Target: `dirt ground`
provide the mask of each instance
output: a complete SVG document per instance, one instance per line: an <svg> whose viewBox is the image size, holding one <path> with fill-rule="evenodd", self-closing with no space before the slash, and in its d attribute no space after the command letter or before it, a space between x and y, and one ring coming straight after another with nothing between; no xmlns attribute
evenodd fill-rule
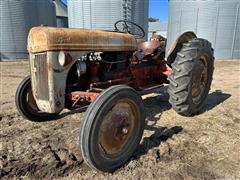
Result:
<svg viewBox="0 0 240 180"><path fill-rule="evenodd" d="M228 179L240 179L240 60L236 61L216 61L213 83L207 102L202 113L193 117L184 117L179 115L173 110L168 102L168 96L164 87L157 92L143 96L147 113L147 123L141 143L132 157L125 166L112 173L101 173L91 170L83 161L78 145L80 123L84 113L83 109L72 112L65 111L61 114L58 120L38 123L31 122L21 117L17 112L14 102L14 94L19 83L25 76L29 74L28 62L0 62L1 73L0 130L0 179L17 178L37 179L41 178L90 179Z"/></svg>

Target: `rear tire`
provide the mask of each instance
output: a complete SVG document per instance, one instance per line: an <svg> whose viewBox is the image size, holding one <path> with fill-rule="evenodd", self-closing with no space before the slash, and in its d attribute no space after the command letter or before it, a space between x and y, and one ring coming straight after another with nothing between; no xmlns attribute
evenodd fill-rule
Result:
<svg viewBox="0 0 240 180"><path fill-rule="evenodd" d="M30 76L28 76L22 80L17 89L15 96L15 103L18 111L20 115L27 119L31 121L37 122L50 120L55 119L58 114L59 113L53 113L53 114L41 112L38 108L36 104L35 100L32 93L31 84L31 80Z"/></svg>
<svg viewBox="0 0 240 180"><path fill-rule="evenodd" d="M131 157L141 140L143 132L145 119L143 102L141 98L135 90L125 85L117 85L109 88L99 95L95 101L91 103L86 112L86 114L80 130L80 144L82 155L86 163L92 168L99 171L111 172L120 167Z"/></svg>
<svg viewBox="0 0 240 180"><path fill-rule="evenodd" d="M213 74L214 66L214 61L213 50L211 47L211 43L204 39L196 38L191 40L187 43L184 43L182 49L178 52L175 60L172 64L172 68L173 72L169 77L169 85L168 92L170 96L169 101L175 111L182 115L189 116L199 113L203 106L205 102L210 89Z"/></svg>

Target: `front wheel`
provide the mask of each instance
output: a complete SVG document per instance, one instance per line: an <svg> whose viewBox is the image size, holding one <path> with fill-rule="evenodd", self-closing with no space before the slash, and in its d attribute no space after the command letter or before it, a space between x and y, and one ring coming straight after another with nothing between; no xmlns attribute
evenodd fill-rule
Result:
<svg viewBox="0 0 240 180"><path fill-rule="evenodd" d="M168 90L170 97L169 101L175 111L182 115L189 116L196 114L201 110L207 97L211 85L213 73L214 65L214 61L213 50L211 47L211 43L204 39L196 38L186 43L184 43L182 49L178 52L175 60L172 64L172 68L173 72L170 76L169 79L170 84Z"/></svg>
<svg viewBox="0 0 240 180"><path fill-rule="evenodd" d="M134 89L124 85L117 85L109 88L97 97L97 99L88 107L80 132L80 145L82 154L85 161L89 166L96 170L108 172L111 172L124 164L131 156L139 144L142 137L145 119L143 102L140 96Z"/></svg>
<svg viewBox="0 0 240 180"><path fill-rule="evenodd" d="M32 93L31 84L31 80L30 76L28 76L22 80L17 89L15 96L15 102L17 109L21 116L31 121L36 121L34 122L50 120L55 119L58 114L59 113L53 113L53 114L41 112L38 108L36 104L35 100Z"/></svg>

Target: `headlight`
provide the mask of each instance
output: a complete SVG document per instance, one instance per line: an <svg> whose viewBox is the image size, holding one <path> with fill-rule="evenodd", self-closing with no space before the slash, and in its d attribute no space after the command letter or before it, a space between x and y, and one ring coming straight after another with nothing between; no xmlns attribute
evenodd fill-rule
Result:
<svg viewBox="0 0 240 180"><path fill-rule="evenodd" d="M62 51L61 50L58 56L58 60L60 65L63 66L65 65L66 60L66 56L64 52Z"/></svg>

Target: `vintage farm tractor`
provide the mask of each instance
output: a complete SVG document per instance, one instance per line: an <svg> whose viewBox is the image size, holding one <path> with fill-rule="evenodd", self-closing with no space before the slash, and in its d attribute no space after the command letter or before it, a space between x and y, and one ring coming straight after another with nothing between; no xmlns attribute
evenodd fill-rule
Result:
<svg viewBox="0 0 240 180"><path fill-rule="evenodd" d="M36 27L31 29L28 39L28 46L31 75L25 78L20 84L16 93L16 105L19 112L23 117L32 121L43 121L53 119L65 108L70 110L89 105L80 128L80 149L87 164L97 170L111 172L124 164L131 156L140 142L143 132L145 122L144 105L140 93L148 92L164 84L168 84L169 102L178 113L189 117L199 112L203 106L209 92L212 79L214 58L212 46L207 40L198 38L193 32L187 32L181 35L171 47L165 61L165 41L157 38L147 42L141 41L145 34L142 28L134 23L122 20L115 23L115 30L111 32L98 30L43 27ZM134 27L142 33L136 34L132 33L130 29ZM118 27L121 23L123 28Z"/></svg>

